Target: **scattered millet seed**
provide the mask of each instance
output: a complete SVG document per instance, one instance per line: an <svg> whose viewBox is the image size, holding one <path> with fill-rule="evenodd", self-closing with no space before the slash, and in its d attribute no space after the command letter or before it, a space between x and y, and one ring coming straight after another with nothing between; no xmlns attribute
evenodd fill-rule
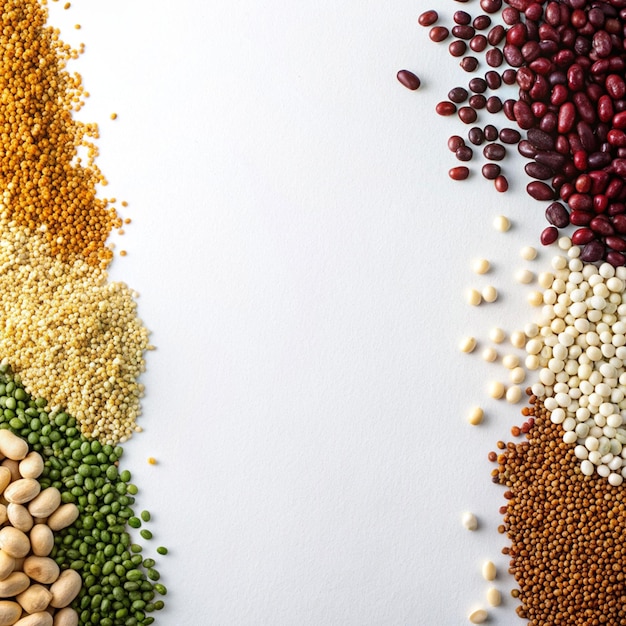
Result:
<svg viewBox="0 0 626 626"><path fill-rule="evenodd" d="M537 249L531 246L524 246L520 251L520 255L522 259L530 261L535 259L537 256Z"/></svg>
<svg viewBox="0 0 626 626"><path fill-rule="evenodd" d="M489 285L484 287L481 293L482 299L488 303L492 303L496 301L498 297L498 293L496 287Z"/></svg>
<svg viewBox="0 0 626 626"><path fill-rule="evenodd" d="M489 346L483 350L481 355L483 359L487 362L493 362L497 360L498 354L496 350L493 347Z"/></svg>
<svg viewBox="0 0 626 626"><path fill-rule="evenodd" d="M481 293L477 289L471 288L466 291L466 299L468 303L473 306L477 306L481 304L482 298Z"/></svg>
<svg viewBox="0 0 626 626"><path fill-rule="evenodd" d="M113 112L112 114L111 112L110 119L112 120L116 120L118 116L117 113ZM125 202L122 202L122 206L127 206L123 203Z"/></svg>
<svg viewBox="0 0 626 626"><path fill-rule="evenodd" d="M495 343L499 344L503 342L506 338L506 334L502 328L496 327L492 327L489 332L489 339Z"/></svg>
<svg viewBox="0 0 626 626"><path fill-rule="evenodd" d="M74 28L78 30L81 29L81 25L79 24L75 24Z"/></svg>
<svg viewBox="0 0 626 626"><path fill-rule="evenodd" d="M511 226L510 220L506 217L502 215L499 215L494 218L493 223L495 229L501 232L505 232L509 230Z"/></svg>
<svg viewBox="0 0 626 626"><path fill-rule="evenodd" d="M68 9L71 7L71 3L70 2L66 2L63 8L67 10Z"/></svg>
<svg viewBox="0 0 626 626"><path fill-rule="evenodd" d="M490 269L490 263L487 259L479 258L472 261L472 269L474 273L481 275L487 273Z"/></svg>
<svg viewBox="0 0 626 626"><path fill-rule="evenodd" d="M123 257L127 256L127 251L125 250L121 250L119 254Z"/></svg>

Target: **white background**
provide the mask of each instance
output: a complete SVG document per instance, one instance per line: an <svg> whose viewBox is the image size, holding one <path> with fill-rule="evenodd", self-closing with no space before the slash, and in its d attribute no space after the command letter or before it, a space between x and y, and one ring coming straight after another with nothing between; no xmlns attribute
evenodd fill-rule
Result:
<svg viewBox="0 0 626 626"><path fill-rule="evenodd" d="M452 183L446 171L457 163L445 146L448 135L467 131L458 120L436 117L433 106L454 86L469 80L442 44L432 44L416 17L433 4L423 0L383 3L367 0L300 2L240 0L76 0L68 11L51 1L52 23L63 24L62 38L86 43L86 53L71 68L81 73L91 97L81 117L101 124L101 167L111 183L105 193L128 201L133 222L116 245L129 255L114 262L111 275L140 291L140 314L152 331L157 350L149 355L142 432L126 446L126 462L142 492L138 506L153 511L155 543L170 546L170 557L159 561L169 600L159 625L463 625L470 608L486 604L480 565L486 557L497 562L504 605L492 611L492 624L516 624L502 536L497 533L503 489L491 484L487 454L520 418L519 409L487 398L487 381L507 378L503 367L457 351L460 338L471 333L486 347L488 329L497 324L510 333L535 317L525 298L530 289L512 280L517 268L547 269L552 252L543 251L533 264L520 260L519 248L538 241L544 207L527 197L521 160L506 160L512 191L500 195L478 173L483 158L475 158L471 180ZM464 289L489 284L499 287L499 302L474 309L464 302ZM445 23L458 8L479 13L478 0L436 3ZM405 67L419 73L424 85L410 93L396 81L396 71ZM494 270L479 278L469 269L475 255L490 258ZM488 412L483 426L469 427L465 415L478 403ZM465 510L475 511L482 525L472 534L459 523ZM515 227L504 235L491 227L495 214L509 215ZM516 351L504 343L499 355Z"/></svg>

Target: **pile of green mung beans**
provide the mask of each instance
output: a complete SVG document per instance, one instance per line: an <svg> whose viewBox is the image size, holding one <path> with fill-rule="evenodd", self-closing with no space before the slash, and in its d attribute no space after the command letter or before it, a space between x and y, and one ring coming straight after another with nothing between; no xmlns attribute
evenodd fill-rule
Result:
<svg viewBox="0 0 626 626"><path fill-rule="evenodd" d="M62 569L72 568L82 576L83 587L72 605L78 613L80 625L119 626L149 625L156 620L151 614L165 606L162 597L168 592L161 582L155 559L144 557L142 546L132 540L131 531L141 528L138 535L145 540L153 539L151 531L142 527L151 517L147 510L136 516L133 507L138 489L131 481L131 473L127 470L119 470L119 462L124 449L84 438L74 418L63 411L48 411L46 399L29 397L19 379L4 361L0 365L0 429L8 429L28 442L31 449L40 453L44 460L44 470L39 480L43 489L54 485L61 493L63 503L74 502L81 513L72 525L55 533L55 545L50 555ZM167 548L157 547L156 555L167 555Z"/></svg>

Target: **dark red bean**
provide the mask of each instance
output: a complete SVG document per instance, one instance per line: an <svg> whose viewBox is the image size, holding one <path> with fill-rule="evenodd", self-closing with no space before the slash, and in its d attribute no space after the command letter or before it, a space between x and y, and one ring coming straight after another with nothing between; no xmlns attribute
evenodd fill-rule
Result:
<svg viewBox="0 0 626 626"><path fill-rule="evenodd" d="M487 36L489 44L493 46L496 46L501 43L504 38L505 38L506 32L505 28L501 25L496 25L489 31Z"/></svg>
<svg viewBox="0 0 626 626"><path fill-rule="evenodd" d="M530 196L536 200L542 201L549 200L554 200L555 194L554 190L548 185L540 181L533 181L528 184L526 188L527 192Z"/></svg>
<svg viewBox="0 0 626 626"><path fill-rule="evenodd" d="M487 13L493 14L500 10L502 4L502 0L480 0L481 9Z"/></svg>
<svg viewBox="0 0 626 626"><path fill-rule="evenodd" d="M517 74L516 70L510 68L502 71L502 80L505 84L510 85L515 84L516 80L516 74Z"/></svg>
<svg viewBox="0 0 626 626"><path fill-rule="evenodd" d="M506 117L511 121L517 121L515 116L515 112L514 110L516 102L512 99L507 99L503 104L503 111Z"/></svg>
<svg viewBox="0 0 626 626"><path fill-rule="evenodd" d="M397 74L397 78L400 83L407 88L411 90L417 90L420 86L421 83L419 77L412 72L408 70L400 70Z"/></svg>
<svg viewBox="0 0 626 626"><path fill-rule="evenodd" d="M577 192L586 194L590 192L592 184L592 179L586 174L581 174L576 180L574 184L575 188ZM594 203L593 208L596 209L595 198L594 196ZM602 195L597 197L603 197Z"/></svg>
<svg viewBox="0 0 626 626"><path fill-rule="evenodd" d="M486 108L489 112L493 114L497 113L501 111L503 107L503 103L499 97L494 95L495 96L490 96L487 100L486 104Z"/></svg>
<svg viewBox="0 0 626 626"><path fill-rule="evenodd" d="M582 120L590 124L596 122L596 108L589 99L586 93L582 92L578 92L573 95L572 99Z"/></svg>
<svg viewBox="0 0 626 626"><path fill-rule="evenodd" d="M600 30L594 34L592 42L593 48L598 57L602 58L607 57L610 55L613 47L613 43L610 36L606 31Z"/></svg>
<svg viewBox="0 0 626 626"><path fill-rule="evenodd" d="M458 160L463 162L470 161L473 157L473 150L468 146L461 146L456 150L455 155Z"/></svg>
<svg viewBox="0 0 626 626"><path fill-rule="evenodd" d="M437 11L433 10L429 10L422 13L418 18L418 23L422 26L426 27L431 26L436 23L439 17Z"/></svg>
<svg viewBox="0 0 626 626"><path fill-rule="evenodd" d="M592 230L586 227L583 227L576 230L572 235L571 240L574 245L584 245L595 239L595 235Z"/></svg>
<svg viewBox="0 0 626 626"><path fill-rule="evenodd" d="M560 106L558 116L558 124L557 129L560 134L565 134L569 132L573 126L576 118L576 110L574 104L571 102L565 102Z"/></svg>
<svg viewBox="0 0 626 626"><path fill-rule="evenodd" d="M620 178L614 178L608 185L605 192L607 198L615 198L619 197L624 187L624 180Z"/></svg>
<svg viewBox="0 0 626 626"><path fill-rule="evenodd" d="M501 168L498 164L494 163L488 163L483 166L481 170L483 177L489 180L496 180L501 173Z"/></svg>
<svg viewBox="0 0 626 626"><path fill-rule="evenodd" d="M496 190L501 193L508 191L509 186L508 179L503 175L498 175L494 181L494 185Z"/></svg>
<svg viewBox="0 0 626 626"><path fill-rule="evenodd" d="M570 211L570 221L572 225L579 226L588 226L593 218L594 216L591 212L585 211L575 210Z"/></svg>
<svg viewBox="0 0 626 626"><path fill-rule="evenodd" d="M485 140L490 141L494 141L498 139L499 133L496 127L492 124L488 124L483 128L484 136Z"/></svg>
<svg viewBox="0 0 626 626"><path fill-rule="evenodd" d="M469 46L473 52L481 52L485 50L488 44L487 38L481 34L473 36L469 43Z"/></svg>
<svg viewBox="0 0 626 626"><path fill-rule="evenodd" d="M521 53L520 48L512 44L506 44L503 49L502 53L508 64L513 67L520 67L523 65L524 61L523 57Z"/></svg>
<svg viewBox="0 0 626 626"><path fill-rule="evenodd" d="M472 92L477 93L484 93L487 89L488 85L484 79L479 77L474 77L469 82L469 88Z"/></svg>
<svg viewBox="0 0 626 626"><path fill-rule="evenodd" d="M471 108L478 110L485 108L487 103L487 99L481 94L473 94L469 99L469 104Z"/></svg>
<svg viewBox="0 0 626 626"><path fill-rule="evenodd" d="M466 40L470 40L476 34L475 30L472 26L466 25L457 25L452 28L452 34L456 37L460 39Z"/></svg>
<svg viewBox="0 0 626 626"><path fill-rule="evenodd" d="M509 6L522 12L526 11L533 2L533 0L507 0L507 4L509 4Z"/></svg>
<svg viewBox="0 0 626 626"><path fill-rule="evenodd" d="M489 89L494 90L499 89L502 83L502 77L497 71L491 70L485 73L485 81Z"/></svg>
<svg viewBox="0 0 626 626"><path fill-rule="evenodd" d="M539 150L548 150L546 151L554 150L555 145L554 138L547 133L539 129L533 128L528 130L527 135L528 141Z"/></svg>
<svg viewBox="0 0 626 626"><path fill-rule="evenodd" d="M552 178L554 173L552 169L545 165L535 162L530 162L525 165L525 171L529 176L538 180L548 180Z"/></svg>
<svg viewBox="0 0 626 626"><path fill-rule="evenodd" d="M429 36L432 41L438 43L443 41L448 38L449 34L449 29L443 26L434 26L429 32Z"/></svg>
<svg viewBox="0 0 626 626"><path fill-rule="evenodd" d="M553 111L548 111L541 119L539 123L539 129L550 134L555 134L557 127L557 116Z"/></svg>
<svg viewBox="0 0 626 626"><path fill-rule="evenodd" d="M606 237L614 234L615 230L611 224L608 217L604 215L598 215L592 219L589 225L592 231L593 231L599 235Z"/></svg>
<svg viewBox="0 0 626 626"><path fill-rule="evenodd" d="M476 111L472 108L468 106L465 106L460 108L458 112L458 116L461 121L466 124L471 124L477 120L477 115Z"/></svg>
<svg viewBox="0 0 626 626"><path fill-rule="evenodd" d="M465 142L463 138L457 135L452 135L448 140L447 145L449 150L453 152L457 151L459 147L465 146Z"/></svg>
<svg viewBox="0 0 626 626"><path fill-rule="evenodd" d="M487 28L491 25L492 21L488 15L478 15L474 20L472 24L476 30L483 30Z"/></svg>
<svg viewBox="0 0 626 626"><path fill-rule="evenodd" d="M449 170L449 177L454 180L458 181L467 179L469 175L469 169L465 166L457 166Z"/></svg>
<svg viewBox="0 0 626 626"><path fill-rule="evenodd" d="M484 135L482 129L478 127L472 127L468 132L468 138L471 143L475 145L481 145L484 140Z"/></svg>
<svg viewBox="0 0 626 626"><path fill-rule="evenodd" d="M563 155L553 151L537 151L534 156L535 160L539 163L546 165L555 171L560 171L565 163L566 159Z"/></svg>
<svg viewBox="0 0 626 626"><path fill-rule="evenodd" d="M459 40L454 40L449 44L448 49L450 55L454 57L461 57L466 53L467 49L467 45L465 41Z"/></svg>
<svg viewBox="0 0 626 626"><path fill-rule="evenodd" d="M521 139L521 134L517 130L510 128L502 128L499 133L499 138L503 143L510 144L517 144Z"/></svg>
<svg viewBox="0 0 626 626"><path fill-rule="evenodd" d="M447 116L452 115L456 112L457 108L455 104L451 102L447 101L442 101L437 104L435 108L436 113L443 116Z"/></svg>
<svg viewBox="0 0 626 626"><path fill-rule="evenodd" d="M567 209L559 202L552 202L547 208L545 214L547 221L558 228L564 228L568 226L570 221Z"/></svg>
<svg viewBox="0 0 626 626"><path fill-rule="evenodd" d="M626 212L626 204L619 202L609 204L607 211L607 214L612 217Z"/></svg>
<svg viewBox="0 0 626 626"><path fill-rule="evenodd" d="M613 103L611 99L608 95L604 95L599 98L597 105L598 116L601 122L610 122L614 116L614 112Z"/></svg>
<svg viewBox="0 0 626 626"><path fill-rule="evenodd" d="M626 134L624 131L616 129L611 129L607 134L607 139L608 143L614 146L621 147L626 147Z"/></svg>
<svg viewBox="0 0 626 626"><path fill-rule="evenodd" d="M626 256L616 251L611 250L607 252L606 257L605 256L607 262L615 267L618 267L626 265Z"/></svg>
<svg viewBox="0 0 626 626"><path fill-rule="evenodd" d="M568 203L573 211L591 211L593 208L593 200L591 196L587 194L577 193L573 193L568 199Z"/></svg>
<svg viewBox="0 0 626 626"><path fill-rule="evenodd" d="M605 250L604 246L600 241L596 240L592 240L584 246L582 250L579 258L584 262L592 263L598 261L603 258L605 254Z"/></svg>
<svg viewBox="0 0 626 626"><path fill-rule="evenodd" d="M517 72L517 82L521 90L526 91L530 90L535 80L535 74L530 68L526 67L521 67Z"/></svg>
<svg viewBox="0 0 626 626"><path fill-rule="evenodd" d="M614 235L610 235L605 238L605 242L608 247L614 250L621 252L626 252L626 240L622 237Z"/></svg>
<svg viewBox="0 0 626 626"><path fill-rule="evenodd" d="M492 143L485 146L483 150L483 154L486 159L493 161L500 161L504 159L506 155L506 149L503 145L496 143Z"/></svg>
<svg viewBox="0 0 626 626"><path fill-rule="evenodd" d="M537 2L533 2L535 3L530 4L526 10L525 9L525 14L526 20L537 21L542 18L543 12L543 7Z"/></svg>
<svg viewBox="0 0 626 626"><path fill-rule="evenodd" d="M569 92L566 86L562 84L557 84L553 86L550 102L552 105L559 106L567 102L569 96Z"/></svg>
<svg viewBox="0 0 626 626"><path fill-rule="evenodd" d="M549 76L553 69L553 65L551 61L543 57L540 57L530 62L529 67L537 74L544 76ZM528 42L531 43L536 43L534 42ZM522 51L523 54L523 48Z"/></svg>
<svg viewBox="0 0 626 626"><path fill-rule="evenodd" d="M606 79L605 83L605 87L607 92L609 96L615 100L622 99L626 93L626 84L621 76L614 74L610 74Z"/></svg>
<svg viewBox="0 0 626 626"><path fill-rule="evenodd" d="M460 63L460 67L467 72L471 72L475 71L478 66L478 59L474 57L470 56L465 56Z"/></svg>
<svg viewBox="0 0 626 626"><path fill-rule="evenodd" d="M626 214L622 213L617 215L612 218L612 223L616 231L621 234L626 234Z"/></svg>
<svg viewBox="0 0 626 626"><path fill-rule="evenodd" d="M540 242L544 245L549 245L555 242L558 238L558 232L557 228L553 226L550 226L545 228L542 232L540 236Z"/></svg>
<svg viewBox="0 0 626 626"><path fill-rule="evenodd" d="M462 10L454 12L453 19L456 24L463 25L471 24L470 23L472 19L470 14Z"/></svg>
<svg viewBox="0 0 626 626"><path fill-rule="evenodd" d="M603 194L598 194L593 196L593 209L595 213L603 213L608 211L609 204L609 200L607 196Z"/></svg>
<svg viewBox="0 0 626 626"><path fill-rule="evenodd" d="M519 22L510 27L506 34L506 39L507 43L519 49L525 44L528 38L528 33L526 24Z"/></svg>
<svg viewBox="0 0 626 626"><path fill-rule="evenodd" d="M464 88L459 86L452 89L448 93L448 99L453 102L458 104L463 102L467 100L468 96L468 91Z"/></svg>
<svg viewBox="0 0 626 626"><path fill-rule="evenodd" d="M510 25L516 24L520 22L520 13L518 10L511 7L507 7L502 11L501 16L505 24Z"/></svg>
<svg viewBox="0 0 626 626"><path fill-rule="evenodd" d="M485 55L485 59L487 63L490 67L499 67L502 65L504 58L502 53L499 48L494 47L488 50Z"/></svg>
<svg viewBox="0 0 626 626"><path fill-rule="evenodd" d="M518 101L514 103L513 110L513 114L520 128L527 130L533 128L535 125L535 118L528 104L522 101Z"/></svg>

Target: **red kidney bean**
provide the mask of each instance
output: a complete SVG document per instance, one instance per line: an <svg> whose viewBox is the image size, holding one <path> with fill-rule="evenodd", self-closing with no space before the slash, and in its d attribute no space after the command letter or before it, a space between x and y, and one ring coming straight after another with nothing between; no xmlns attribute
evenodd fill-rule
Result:
<svg viewBox="0 0 626 626"><path fill-rule="evenodd" d="M538 151L530 142L526 140L521 140L518 145L518 152L523 156L527 158L534 158Z"/></svg>
<svg viewBox="0 0 626 626"><path fill-rule="evenodd" d="M542 57L536 59L529 63L529 68L536 73L543 76L549 76L552 72L554 68L553 63L549 59Z"/></svg>
<svg viewBox="0 0 626 626"><path fill-rule="evenodd" d="M475 30L472 26L466 25L457 25L452 28L452 34L456 37L460 39L466 40L470 40L476 34Z"/></svg>
<svg viewBox="0 0 626 626"><path fill-rule="evenodd" d="M526 67L522 67L518 69L516 79L519 86L521 90L526 91L530 90L535 80L535 74L530 68Z"/></svg>
<svg viewBox="0 0 626 626"><path fill-rule="evenodd" d="M499 133L499 138L503 143L510 144L517 144L521 139L521 134L517 130L510 128L502 128Z"/></svg>
<svg viewBox="0 0 626 626"><path fill-rule="evenodd" d="M568 199L568 203L572 211L585 211L587 212L593 210L593 200L591 196L587 194L579 193L573 193Z"/></svg>
<svg viewBox="0 0 626 626"><path fill-rule="evenodd" d="M577 123L576 129L579 138L582 145L582 148L588 152L594 152L597 148L597 141L595 136L591 127L588 123L582 121Z"/></svg>
<svg viewBox="0 0 626 626"><path fill-rule="evenodd" d="M567 72L568 88L572 91L578 91L584 88L584 72L582 67L579 64L575 63L568 68Z"/></svg>
<svg viewBox="0 0 626 626"><path fill-rule="evenodd" d="M480 5L482 10L488 13L492 14L500 10L502 4L502 0L480 0Z"/></svg>
<svg viewBox="0 0 626 626"><path fill-rule="evenodd" d="M534 157L536 161L551 168L555 171L560 171L563 167L566 161L565 156L557 152L553 151L537 151Z"/></svg>
<svg viewBox="0 0 626 626"><path fill-rule="evenodd" d="M485 50L488 44L487 39L484 35L480 34L473 36L469 43L470 49L475 52L481 52Z"/></svg>
<svg viewBox="0 0 626 626"><path fill-rule="evenodd" d="M626 177L626 159L618 158L613 160L610 166L609 171L619 176ZM606 154L608 153L603 153Z"/></svg>
<svg viewBox="0 0 626 626"><path fill-rule="evenodd" d="M526 24L519 22L509 28L506 34L506 40L507 44L511 45L519 49L525 44L528 38L528 34Z"/></svg>
<svg viewBox="0 0 626 626"><path fill-rule="evenodd" d="M606 261L615 267L618 267L626 265L626 256L625 256L619 252L611 250L606 253Z"/></svg>
<svg viewBox="0 0 626 626"><path fill-rule="evenodd" d="M571 102L565 102L560 106L558 116L558 124L557 129L559 133L564 134L570 131L574 124L576 116L576 112L574 104Z"/></svg>
<svg viewBox="0 0 626 626"><path fill-rule="evenodd" d="M499 134L497 128L491 124L487 124L483 130L484 134L484 138L488 141L494 141L498 138Z"/></svg>
<svg viewBox="0 0 626 626"><path fill-rule="evenodd" d="M484 93L487 89L488 86L486 81L482 78L478 77L474 77L469 82L469 88L472 92L477 93Z"/></svg>
<svg viewBox="0 0 626 626"><path fill-rule="evenodd" d="M607 210L607 214L612 217L626 212L626 205L622 202L610 203Z"/></svg>
<svg viewBox="0 0 626 626"><path fill-rule="evenodd" d="M503 49L502 53L507 62L510 66L518 68L522 66L524 61L523 57L519 48L512 44L506 44Z"/></svg>
<svg viewBox="0 0 626 626"><path fill-rule="evenodd" d="M527 103L520 101L514 102L513 111L514 117L521 129L527 130L535 126L536 121L530 107Z"/></svg>
<svg viewBox="0 0 626 626"><path fill-rule="evenodd" d="M433 10L429 10L422 13L418 18L418 23L422 26L427 27L432 25L436 23L439 17L437 11Z"/></svg>
<svg viewBox="0 0 626 626"><path fill-rule="evenodd" d="M596 109L585 92L578 92L573 95L572 99L582 120L590 124L596 122Z"/></svg>
<svg viewBox="0 0 626 626"><path fill-rule="evenodd" d="M621 234L626 234L626 214L618 214L612 218L612 223L616 231Z"/></svg>
<svg viewBox="0 0 626 626"><path fill-rule="evenodd" d="M612 162L611 155L605 152L594 152L588 156L588 163L590 168L595 169L600 169L609 165Z"/></svg>
<svg viewBox="0 0 626 626"><path fill-rule="evenodd" d="M517 121L515 115L514 107L516 102L512 99L507 99L503 104L503 110L506 117L511 121Z"/></svg>
<svg viewBox="0 0 626 626"><path fill-rule="evenodd" d="M605 236L613 235L615 231L613 227L610 222L608 217L604 215L598 215L590 221L589 226L592 231L600 235Z"/></svg>
<svg viewBox="0 0 626 626"><path fill-rule="evenodd" d="M474 20L472 24L476 30L483 30L487 28L491 25L492 21L488 15L478 15Z"/></svg>
<svg viewBox="0 0 626 626"><path fill-rule="evenodd" d="M609 200L607 196L603 194L598 194L593 196L593 211L598 214L607 212L609 204Z"/></svg>
<svg viewBox="0 0 626 626"><path fill-rule="evenodd" d="M417 75L412 72L408 70L400 70L397 74L397 78L400 83L407 88L411 90L417 90L420 86L421 82Z"/></svg>
<svg viewBox="0 0 626 626"><path fill-rule="evenodd" d="M622 129L626 129L626 111L621 111L615 114L612 119L612 124L614 128Z"/></svg>
<svg viewBox="0 0 626 626"><path fill-rule="evenodd" d="M478 59L474 57L470 56L465 56L460 63L460 67L467 72L473 72L478 66Z"/></svg>
<svg viewBox="0 0 626 626"><path fill-rule="evenodd" d="M466 124L470 124L476 121L477 117L477 113L473 108L468 106L465 106L460 108L458 112L458 116L461 121Z"/></svg>
<svg viewBox="0 0 626 626"><path fill-rule="evenodd" d="M466 162L471 160L473 157L473 150L468 146L460 146L455 153L456 158L460 161Z"/></svg>
<svg viewBox="0 0 626 626"><path fill-rule="evenodd" d="M466 53L467 49L467 45L464 41L460 40L454 40L449 44L448 49L450 55L454 57L461 57Z"/></svg>
<svg viewBox="0 0 626 626"><path fill-rule="evenodd" d="M566 183L567 185L567 177L562 174L556 174L552 179L551 184L555 191L559 192Z"/></svg>
<svg viewBox="0 0 626 626"><path fill-rule="evenodd" d="M589 172L589 175L592 180L592 193L597 194L601 193L605 190L609 180L609 175L607 172L600 170L594 170Z"/></svg>
<svg viewBox="0 0 626 626"><path fill-rule="evenodd" d="M539 129L550 134L555 134L557 127L557 116L553 111L548 111L540 120L539 125Z"/></svg>
<svg viewBox="0 0 626 626"><path fill-rule="evenodd" d="M613 47L613 43L611 37L606 31L600 30L594 34L592 41L593 49L599 58L607 57L610 55Z"/></svg>
<svg viewBox="0 0 626 626"><path fill-rule="evenodd" d="M611 99L608 95L604 95L599 98L597 105L598 116L601 122L610 122L614 116L614 112L613 103Z"/></svg>
<svg viewBox="0 0 626 626"><path fill-rule="evenodd" d="M530 5L534 3L534 0L507 0L507 3L513 8L518 10L522 12L526 11L530 6Z"/></svg>
<svg viewBox="0 0 626 626"><path fill-rule="evenodd" d="M479 110L485 108L487 103L487 99L481 94L473 94L469 99L469 104L472 109Z"/></svg>
<svg viewBox="0 0 626 626"><path fill-rule="evenodd" d="M485 146L483 150L483 154L486 159L493 161L499 161L503 160L506 155L506 149L503 145L496 143L492 143Z"/></svg>
<svg viewBox="0 0 626 626"><path fill-rule="evenodd" d="M497 113L501 111L503 107L503 103L499 97L494 95L495 96L490 96L487 100L486 104L486 108L488 112L493 114Z"/></svg>
<svg viewBox="0 0 626 626"><path fill-rule="evenodd" d="M622 252L626 251L626 240L623 238L615 235L611 235L606 237L604 241L608 247L612 249L617 251Z"/></svg>
<svg viewBox="0 0 626 626"><path fill-rule="evenodd" d="M545 228L542 232L540 236L540 242L544 245L549 245L555 242L558 238L558 232L557 228L553 226L550 226Z"/></svg>
<svg viewBox="0 0 626 626"><path fill-rule="evenodd" d="M588 165L587 153L583 150L576 150L573 154L573 161L574 165L579 171L583 171L587 169Z"/></svg>
<svg viewBox="0 0 626 626"><path fill-rule="evenodd" d="M505 24L510 25L516 24L520 22L520 13L518 10L511 7L508 7L502 10L501 16Z"/></svg>
<svg viewBox="0 0 626 626"><path fill-rule="evenodd" d="M439 115L446 116L452 115L456 112L457 108L455 104L451 102L447 101L443 101L436 104L435 110Z"/></svg>
<svg viewBox="0 0 626 626"><path fill-rule="evenodd" d="M543 9L542 5L537 2L532 2L525 11L525 16L527 20L537 21L542 18L543 13Z"/></svg>
<svg viewBox="0 0 626 626"><path fill-rule="evenodd" d="M449 34L449 29L443 26L434 26L429 32L429 36L432 41L438 43L443 41L448 38Z"/></svg>
<svg viewBox="0 0 626 626"><path fill-rule="evenodd" d="M465 88L461 87L455 87L448 92L448 99L454 103L458 104L463 102L467 100L468 96L468 92Z"/></svg>
<svg viewBox="0 0 626 626"><path fill-rule="evenodd" d="M547 105L542 102L533 101L531 105L531 111L534 117L540 120L545 116L548 111Z"/></svg>
<svg viewBox="0 0 626 626"><path fill-rule="evenodd" d="M463 138L457 135L452 135L448 140L447 144L449 151L456 152L458 148L464 146L465 142Z"/></svg>
<svg viewBox="0 0 626 626"><path fill-rule="evenodd" d="M569 225L569 214L566 208L560 202L552 202L547 208L545 214L547 221L558 228L564 228Z"/></svg>
<svg viewBox="0 0 626 626"><path fill-rule="evenodd" d="M505 38L506 32L505 28L501 25L497 25L490 29L487 36L489 44L493 46L499 45L503 40Z"/></svg>
<svg viewBox="0 0 626 626"><path fill-rule="evenodd" d="M501 86L502 82L502 77L497 71L491 70L486 72L484 78L487 85L489 89L493 90L497 90Z"/></svg>
<svg viewBox="0 0 626 626"><path fill-rule="evenodd" d="M604 246L600 241L596 240L592 240L584 246L582 250L579 258L585 262L592 263L598 261L603 258L605 254L605 250Z"/></svg>
<svg viewBox="0 0 626 626"><path fill-rule="evenodd" d="M606 197L611 199L619 197L619 196L624 188L624 180L620 178L615 178L610 181L607 187L605 193Z"/></svg>
<svg viewBox="0 0 626 626"><path fill-rule="evenodd" d="M530 162L525 165L525 172L531 177L540 180L547 180L551 178L554 173L552 169L545 165L535 162Z"/></svg>
<svg viewBox="0 0 626 626"><path fill-rule="evenodd" d="M586 194L590 192L592 184L591 178L586 174L581 174L575 181L574 186L577 192ZM595 209L595 196L594 198L594 211Z"/></svg>
<svg viewBox="0 0 626 626"><path fill-rule="evenodd" d="M516 80L516 70L510 68L502 71L502 80L504 84L510 85L515 84Z"/></svg>
<svg viewBox="0 0 626 626"><path fill-rule="evenodd" d="M470 14L462 10L454 12L453 19L455 23L461 25L465 25L470 24L472 18Z"/></svg>
<svg viewBox="0 0 626 626"><path fill-rule="evenodd" d="M595 239L595 235L591 229L586 227L583 227L576 230L572 235L571 240L574 245L584 245Z"/></svg>
<svg viewBox="0 0 626 626"><path fill-rule="evenodd" d="M508 191L509 187L508 179L503 175L498 175L494 181L494 185L496 190L501 193Z"/></svg>
<svg viewBox="0 0 626 626"><path fill-rule="evenodd" d="M541 49L539 43L533 40L527 42L521 47L521 52L524 59L528 64L540 58L541 56ZM552 65L549 60L545 60Z"/></svg>
<svg viewBox="0 0 626 626"><path fill-rule="evenodd" d="M554 138L546 132L536 128L528 129L527 136L528 141L539 150L549 151L554 150L555 144Z"/></svg>
<svg viewBox="0 0 626 626"><path fill-rule="evenodd" d="M572 225L579 226L588 226L594 216L591 212L578 210L572 210L570 213L570 221Z"/></svg>
<svg viewBox="0 0 626 626"><path fill-rule="evenodd" d="M533 181L527 184L526 190L528 194L533 198L540 201L545 200L554 200L555 196L554 190L548 185L540 181Z"/></svg>
<svg viewBox="0 0 626 626"><path fill-rule="evenodd" d="M623 78L616 74L611 74L606 77L605 83L605 87L607 92L609 96L615 100L623 98L626 94L626 84Z"/></svg>
<svg viewBox="0 0 626 626"><path fill-rule="evenodd" d="M458 181L467 179L469 176L469 169L465 166L458 166L450 169L448 173L450 178Z"/></svg>
<svg viewBox="0 0 626 626"><path fill-rule="evenodd" d="M484 140L484 134L481 128L477 127L472 127L468 132L468 138L472 144L477 145L481 145Z"/></svg>
<svg viewBox="0 0 626 626"><path fill-rule="evenodd" d="M626 147L626 134L624 131L616 129L611 129L607 134L607 139L608 143L614 146L621 147Z"/></svg>
<svg viewBox="0 0 626 626"><path fill-rule="evenodd" d="M569 97L569 92L566 86L562 84L557 84L553 86L553 87L550 99L550 102L552 105L559 106L567 102Z"/></svg>
<svg viewBox="0 0 626 626"><path fill-rule="evenodd" d="M496 180L501 174L501 168L498 164L494 163L488 163L483 166L481 170L483 177L489 180Z"/></svg>

